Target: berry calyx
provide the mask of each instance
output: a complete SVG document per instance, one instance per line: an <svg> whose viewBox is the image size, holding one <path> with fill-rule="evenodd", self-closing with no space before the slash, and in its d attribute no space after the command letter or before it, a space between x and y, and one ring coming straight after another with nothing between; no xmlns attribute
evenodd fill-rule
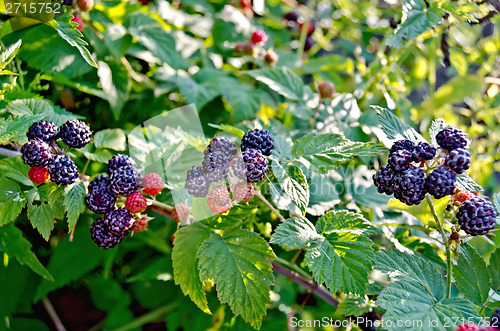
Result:
<svg viewBox="0 0 500 331"><path fill-rule="evenodd" d="M145 196L141 193L140 192L136 192L129 195L126 200L126 209L132 214L140 213L146 210L147 208L147 200Z"/></svg>
<svg viewBox="0 0 500 331"><path fill-rule="evenodd" d="M442 130L438 132L436 136L436 140L439 146L443 147L442 148L450 151L459 148L463 148L467 146L467 135L462 131L458 129L453 127L449 127Z"/></svg>
<svg viewBox="0 0 500 331"><path fill-rule="evenodd" d="M37 139L42 140L47 142L53 140L57 139L59 135L59 129L53 122L47 121L40 121L31 125L27 132L27 136L29 140Z"/></svg>
<svg viewBox="0 0 500 331"><path fill-rule="evenodd" d="M23 160L25 164L34 167L43 167L49 164L53 157L52 151L49 145L44 141L38 139L34 139L29 141L22 147L21 151Z"/></svg>
<svg viewBox="0 0 500 331"><path fill-rule="evenodd" d="M266 157L262 154L260 150L252 149L247 149L237 156L233 162L232 168L235 175L240 178L246 180L251 183L258 182L264 178L268 170L268 161Z"/></svg>
<svg viewBox="0 0 500 331"><path fill-rule="evenodd" d="M263 155L267 156L271 155L271 154L274 149L274 140L272 136L268 130L262 129L263 130L258 129L254 129L247 132L243 137L241 143L241 150L244 151L248 149L255 149L261 151Z"/></svg>
<svg viewBox="0 0 500 331"><path fill-rule="evenodd" d="M477 197L474 197L467 200L461 204L457 213L456 217L461 228L463 230L468 234L472 236L483 235L496 227L496 212L491 202L485 199Z"/></svg>
<svg viewBox="0 0 500 331"><path fill-rule="evenodd" d="M172 218L175 222L183 224L186 224L189 218L190 212L189 207L184 204L180 204L173 207L172 212Z"/></svg>
<svg viewBox="0 0 500 331"><path fill-rule="evenodd" d="M336 92L334 84L328 81L323 81L318 84L318 91L322 99L325 99L333 97Z"/></svg>
<svg viewBox="0 0 500 331"><path fill-rule="evenodd" d="M81 148L88 144L91 140L92 132L89 125L82 121L76 120L69 120L62 125L60 129L60 136L64 143L70 147L75 148Z"/></svg>
<svg viewBox="0 0 500 331"><path fill-rule="evenodd" d="M244 203L248 202L252 200L254 196L254 190L251 184L249 184L245 182L239 182L234 186L232 190L233 200L236 202L240 202Z"/></svg>
<svg viewBox="0 0 500 331"><path fill-rule="evenodd" d="M426 192L425 185L426 180L425 175L423 171L419 169L411 167L411 168L395 175L393 179L393 184L394 196L402 202L408 205L418 205L425 197Z"/></svg>
<svg viewBox="0 0 500 331"><path fill-rule="evenodd" d="M441 167L432 171L428 176L426 180L425 187L426 189L434 198L439 199L445 196L454 194L456 179L456 174L447 167Z"/></svg>
<svg viewBox="0 0 500 331"><path fill-rule="evenodd" d="M89 11L93 9L94 5L94 0L78 0L78 4L77 4L81 11Z"/></svg>
<svg viewBox="0 0 500 331"><path fill-rule="evenodd" d="M460 174L467 170L470 166L470 153L464 148L456 148L458 149L451 150L448 154L445 159L445 165L458 174Z"/></svg>
<svg viewBox="0 0 500 331"><path fill-rule="evenodd" d="M50 178L50 175L47 168L43 167L33 167L29 170L28 175L30 179L30 180L36 184L42 184L48 182Z"/></svg>
<svg viewBox="0 0 500 331"><path fill-rule="evenodd" d="M380 193L384 193L388 195L389 195L393 194L394 190L393 189L393 184L394 172L391 167L386 166L382 166L373 176L373 180L378 192Z"/></svg>
<svg viewBox="0 0 500 331"><path fill-rule="evenodd" d="M258 30L254 32L251 37L251 42L255 44L257 44L264 45L267 41L268 38L266 33L262 30Z"/></svg>
<svg viewBox="0 0 500 331"><path fill-rule="evenodd" d="M78 170L76 165L72 159L68 156L64 155L57 155L50 163L47 168L50 175L51 181L59 185L68 185L74 183L78 177Z"/></svg>
<svg viewBox="0 0 500 331"><path fill-rule="evenodd" d="M119 208L104 215L103 220L104 224L108 227L110 233L116 236L123 236L127 235L130 231L132 227L133 223L133 218L131 214L127 210L123 208Z"/></svg>
<svg viewBox="0 0 500 331"><path fill-rule="evenodd" d="M164 183L163 180L160 175L159 175L155 173L147 173L143 178L143 182L142 186L143 188L143 192L149 195L154 196L160 194L164 187Z"/></svg>
<svg viewBox="0 0 500 331"><path fill-rule="evenodd" d="M98 218L93 224L90 230L91 238L94 242L98 246L104 249L108 249L113 248L120 243L124 236L114 234L110 232L108 227L103 218Z"/></svg>

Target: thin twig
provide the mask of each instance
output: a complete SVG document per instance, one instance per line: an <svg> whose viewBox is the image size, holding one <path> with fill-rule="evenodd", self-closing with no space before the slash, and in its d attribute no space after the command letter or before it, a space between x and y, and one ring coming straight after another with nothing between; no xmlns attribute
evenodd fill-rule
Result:
<svg viewBox="0 0 500 331"><path fill-rule="evenodd" d="M8 157L14 157L20 155L21 153L17 151L12 150L5 148L0 147L0 155Z"/></svg>
<svg viewBox="0 0 500 331"><path fill-rule="evenodd" d="M168 313L178 308L178 304L171 304L169 305L162 306L141 316L140 316L131 322L115 330L116 331L127 331L133 329L139 328L144 325L153 322L164 320L164 316Z"/></svg>
<svg viewBox="0 0 500 331"><path fill-rule="evenodd" d="M281 221L284 222L285 220L285 218L269 203L262 195L259 191L255 191L254 195L256 196L268 206L274 214L276 214Z"/></svg>
<svg viewBox="0 0 500 331"><path fill-rule="evenodd" d="M50 301L46 295L42 300L43 305L48 314L53 322L55 326L57 331L66 331L66 329Z"/></svg>

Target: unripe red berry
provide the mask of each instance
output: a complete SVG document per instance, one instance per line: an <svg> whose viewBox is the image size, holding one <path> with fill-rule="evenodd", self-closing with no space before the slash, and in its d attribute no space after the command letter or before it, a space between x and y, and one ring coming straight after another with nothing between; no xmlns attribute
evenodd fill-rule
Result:
<svg viewBox="0 0 500 331"><path fill-rule="evenodd" d="M126 207L128 211L132 214L140 213L146 210L147 208L147 200L145 196L141 193L140 192L136 192L129 195L126 200Z"/></svg>
<svg viewBox="0 0 500 331"><path fill-rule="evenodd" d="M242 54L243 53L245 55L249 55L253 56L255 53L255 44L251 43L245 43L243 46Z"/></svg>
<svg viewBox="0 0 500 331"><path fill-rule="evenodd" d="M139 1L142 5L146 5L151 1L149 0L139 0Z"/></svg>
<svg viewBox="0 0 500 331"><path fill-rule="evenodd" d="M172 219L177 222L182 224L186 224L186 222L189 218L190 211L188 207L184 204L180 204L175 206L172 210Z"/></svg>
<svg viewBox="0 0 500 331"><path fill-rule="evenodd" d="M218 214L222 214L226 212L231 208L231 204L229 203L225 205L221 206L220 206L213 201L213 199L209 198L207 199L207 203L213 213Z"/></svg>
<svg viewBox="0 0 500 331"><path fill-rule="evenodd" d="M471 198L479 196L477 192L463 191L458 191L458 189L455 189L455 194L453 197L453 203L460 204Z"/></svg>
<svg viewBox="0 0 500 331"><path fill-rule="evenodd" d="M86 12L92 10L94 6L94 0L78 0L78 7L79 7L81 11L85 11Z"/></svg>
<svg viewBox="0 0 500 331"><path fill-rule="evenodd" d="M330 98L334 95L336 91L333 83L332 83L328 81L322 81L322 82L318 84L318 91L322 99Z"/></svg>
<svg viewBox="0 0 500 331"><path fill-rule="evenodd" d="M264 45L267 41L267 37L266 33L262 30L257 30L252 34L251 39L252 43Z"/></svg>
<svg viewBox="0 0 500 331"><path fill-rule="evenodd" d="M479 331L479 327L473 324L462 324L458 326L454 331Z"/></svg>
<svg viewBox="0 0 500 331"><path fill-rule="evenodd" d="M240 6L244 9L250 9L252 8L252 4L251 0L240 0Z"/></svg>
<svg viewBox="0 0 500 331"><path fill-rule="evenodd" d="M144 176L143 181L143 189L144 193L154 196L158 195L162 191L164 187L164 183L163 180L160 175L159 175L155 173L149 173Z"/></svg>
<svg viewBox="0 0 500 331"><path fill-rule="evenodd" d="M315 22L313 21L309 21L307 31L307 35L311 35L315 30ZM302 32L302 30L304 27L304 22L300 23L299 24L299 32Z"/></svg>
<svg viewBox="0 0 500 331"><path fill-rule="evenodd" d="M277 54L274 50L271 49L267 51L264 57L264 59L265 63L271 66L275 65L278 62L279 58Z"/></svg>
<svg viewBox="0 0 500 331"><path fill-rule="evenodd" d="M239 182L241 183L236 184L232 190L233 198L234 201L239 202L245 203L248 202L253 199L254 195L254 191L252 185L248 183L244 182Z"/></svg>
<svg viewBox="0 0 500 331"><path fill-rule="evenodd" d="M132 231L138 233L145 231L147 229L149 222L149 220L147 216L143 216L143 217L136 219L132 227Z"/></svg>
<svg viewBox="0 0 500 331"><path fill-rule="evenodd" d="M30 179L30 180L37 184L40 184L48 182L50 178L50 175L47 168L41 167L33 167L29 170L28 175Z"/></svg>
<svg viewBox="0 0 500 331"><path fill-rule="evenodd" d="M84 24L83 19L79 16L75 16L70 20L73 22L77 23L77 30L81 32L83 30ZM70 107L65 107L68 108ZM74 104L74 101L73 102Z"/></svg>

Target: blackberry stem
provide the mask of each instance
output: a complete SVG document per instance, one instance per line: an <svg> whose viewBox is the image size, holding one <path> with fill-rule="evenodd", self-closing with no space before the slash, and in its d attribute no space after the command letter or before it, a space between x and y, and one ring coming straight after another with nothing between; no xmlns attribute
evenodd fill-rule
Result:
<svg viewBox="0 0 500 331"><path fill-rule="evenodd" d="M285 218L268 202L262 195L260 191L255 191L254 194L256 196L268 206L273 213L277 215L279 219L283 222L285 221Z"/></svg>
<svg viewBox="0 0 500 331"><path fill-rule="evenodd" d="M451 294L451 289L452 279L451 275L452 265L450 245L447 238L443 228L443 225L440 220L436 210L433 203L431 196L427 193L426 199L437 226L442 238L446 253L447 275L447 285L446 298L450 298Z"/></svg>
<svg viewBox="0 0 500 331"><path fill-rule="evenodd" d="M170 206L160 202L155 199L156 200L151 199L147 199L151 204L152 206L156 206L161 208L169 212L171 212L173 208L173 207Z"/></svg>

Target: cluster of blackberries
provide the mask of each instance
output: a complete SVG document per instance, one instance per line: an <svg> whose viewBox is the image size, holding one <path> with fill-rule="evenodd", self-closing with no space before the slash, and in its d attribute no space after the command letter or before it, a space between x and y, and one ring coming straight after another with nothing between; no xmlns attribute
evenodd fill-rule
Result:
<svg viewBox="0 0 500 331"><path fill-rule="evenodd" d="M148 219L139 215L136 221L132 215L139 214L147 209L147 200L143 193L139 192L142 186L142 192L154 196L160 193L164 186L162 178L158 174L150 173L142 177L139 171L136 167L134 160L128 156L121 154L117 154L110 159L108 163L108 174L102 174L95 177L90 183L88 187L88 193L86 197L86 204L89 209L95 213L104 215L103 217L95 221L91 229L91 234L92 238L97 245L105 249L115 247L130 230L141 232L146 228ZM116 208L117 198L120 195L126 196L125 204L125 208ZM133 227L137 220L139 220L136 231Z"/></svg>
<svg viewBox="0 0 500 331"><path fill-rule="evenodd" d="M212 210L218 214L230 209L233 201L242 201L246 202L253 197L253 187L247 183L253 183L261 181L265 176L269 168L267 156L271 155L274 148L274 140L271 134L266 130L255 129L245 133L241 143L241 152L237 150L236 145L228 138L222 136L214 137L204 152L204 158L201 166L197 165L193 166L187 173L185 188L188 193L195 197L204 197L208 195L208 203ZM231 185L225 184L228 177ZM233 193L233 198L229 192Z"/></svg>
<svg viewBox="0 0 500 331"><path fill-rule="evenodd" d="M312 35L316 28L316 24L314 20L310 20L306 28L304 18L300 16L297 12L293 11L284 15L285 22L288 28L294 31L300 36L302 30L307 28L307 35L304 46L304 50L307 51L311 49L314 45L316 43L312 37Z"/></svg>
<svg viewBox="0 0 500 331"><path fill-rule="evenodd" d="M49 121L40 121L35 123L28 129L27 136L29 140L21 149L23 160L25 164L31 167L28 175L33 182L37 184L42 184L50 180L59 185L68 185L74 183L78 177L78 170L76 165L70 157L62 154L63 152L55 142L60 138L69 148L81 148L90 142L92 132L88 124L78 120L69 120L59 128L53 123Z"/></svg>
<svg viewBox="0 0 500 331"><path fill-rule="evenodd" d="M276 52L271 48L266 50L259 46L265 45L268 39L267 34L262 30L256 30L252 35L249 42L236 44L234 50L236 54L248 55L255 57L261 55L265 63L271 66L273 66L278 62L279 58Z"/></svg>

